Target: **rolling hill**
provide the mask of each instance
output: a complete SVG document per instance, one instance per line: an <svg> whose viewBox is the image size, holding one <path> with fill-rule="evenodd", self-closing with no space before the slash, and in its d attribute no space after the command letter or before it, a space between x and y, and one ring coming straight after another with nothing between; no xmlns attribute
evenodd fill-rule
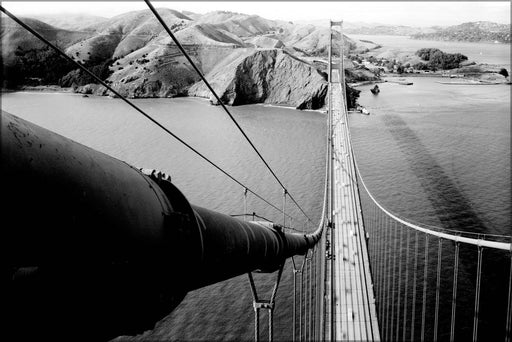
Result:
<svg viewBox="0 0 512 342"><path fill-rule="evenodd" d="M485 21L481 21L477 22L469 22L457 25L439 29L431 33L421 33L411 36L416 39L424 39L450 41L486 42L510 43L511 29L510 25L501 24Z"/></svg>
<svg viewBox="0 0 512 342"><path fill-rule="evenodd" d="M255 102L286 104L302 108L316 108L322 105L325 94L325 77L317 68L320 64L317 59L326 57L330 29L311 25L295 25L290 22L270 20L254 15L222 11L210 12L202 15L190 12L184 13L170 9L158 9L159 13L198 67L219 89L231 105ZM97 17L83 17L83 23L72 23L82 17L64 18L57 16L40 17L53 24L81 30L77 31L60 29L36 20L28 20L49 37L60 42L67 54L101 72L105 79L127 97L168 97L188 95L208 97L201 85L197 83L200 79L149 9L125 13L108 19ZM20 30L3 23L2 38L6 40L6 56L14 51L19 46L41 49L43 45ZM61 78L63 86L73 86L76 91L104 95L109 94L102 86L87 84L80 72L75 70ZM347 38L345 42L345 50L363 51L373 47L368 43L358 43Z"/></svg>
<svg viewBox="0 0 512 342"><path fill-rule="evenodd" d="M79 14L67 13L65 14L49 14L32 16L32 18L41 21L57 28L73 31L86 31L91 29L89 28L102 24L100 23L107 22L108 18L97 16L85 14Z"/></svg>
<svg viewBox="0 0 512 342"><path fill-rule="evenodd" d="M9 65L15 62L17 58L15 51L18 50L27 51L33 49L40 49L46 47L46 45L11 19L7 17L2 17L0 30L0 34L2 47L2 56L4 65ZM30 18L21 18L21 20L34 29L51 42L63 48L67 47L75 42L90 36L92 34L85 32L78 32L61 29L50 25L38 20Z"/></svg>

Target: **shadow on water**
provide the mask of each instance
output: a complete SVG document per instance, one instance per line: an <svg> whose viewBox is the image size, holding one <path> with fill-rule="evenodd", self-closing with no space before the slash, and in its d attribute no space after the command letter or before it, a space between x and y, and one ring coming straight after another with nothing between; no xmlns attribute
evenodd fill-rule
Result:
<svg viewBox="0 0 512 342"><path fill-rule="evenodd" d="M446 173L414 132L400 116L387 114L382 117L383 121L405 158L410 169L418 179L443 228L486 234L491 232L472 207L471 202ZM510 255L501 251L485 249L483 255L483 266L479 322L478 327L478 335L480 339L491 340L503 340L505 332L505 324ZM475 307L477 246L462 245L460 251L459 286L457 290L457 311L455 327L455 339L460 340L468 340L472 338ZM444 241L441 268L440 296L441 304L439 310L439 327L438 338L442 340L449 339L453 276L454 244ZM427 287L425 336L427 340L433 339L433 325L435 310L436 265L437 241L432 236L428 245L429 254ZM400 249L405 249L405 241L399 238ZM420 327L416 321L416 337L419 338ZM425 249L420 247L420 255L424 255ZM393 277L397 277L396 270L392 270ZM417 317L422 313L416 308ZM416 297L415 301L421 301L421 297ZM396 235L392 239L398 239Z"/></svg>
<svg viewBox="0 0 512 342"><path fill-rule="evenodd" d="M488 231L484 223L473 209L470 200L459 190L457 186L444 171L420 140L416 134L407 124L402 118L396 115L384 115L383 121L396 141L401 151L406 158L407 162L422 186L438 217L444 228L451 229L455 229L480 233L484 234Z"/></svg>

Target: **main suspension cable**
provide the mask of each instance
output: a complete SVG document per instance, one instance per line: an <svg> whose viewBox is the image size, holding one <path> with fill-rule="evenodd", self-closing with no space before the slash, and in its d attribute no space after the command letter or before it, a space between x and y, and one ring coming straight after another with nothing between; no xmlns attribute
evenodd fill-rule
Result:
<svg viewBox="0 0 512 342"><path fill-rule="evenodd" d="M169 35L199 76L221 106L236 126L262 161L279 184L286 192L290 198L311 224L312 221L281 181L247 135L227 108L199 69L174 35L163 19L158 13L149 0L144 0L150 9Z"/></svg>
<svg viewBox="0 0 512 342"><path fill-rule="evenodd" d="M127 99L117 91L110 86L81 64L73 59L60 49L18 18L0 5L0 10L21 26L46 44L67 60L78 66L82 70L133 108L145 117L189 149L193 152L236 183L250 192L265 203L279 212L283 213L283 210L279 208L239 181L230 174L201 153L175 134L153 118L136 105Z"/></svg>

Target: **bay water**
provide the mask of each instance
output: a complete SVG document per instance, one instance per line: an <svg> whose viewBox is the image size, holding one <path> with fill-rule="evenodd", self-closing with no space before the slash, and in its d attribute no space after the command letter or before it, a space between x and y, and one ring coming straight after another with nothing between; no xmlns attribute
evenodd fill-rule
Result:
<svg viewBox="0 0 512 342"><path fill-rule="evenodd" d="M512 235L511 220L510 153L510 85L455 85L439 84L444 78L403 77L414 84L379 83L380 92L377 96L370 92L371 86L358 87L361 92L359 102L369 110L370 115L350 114L350 128L355 153L362 177L372 194L383 207L411 223L460 231L491 235ZM412 313L414 301L416 315L414 339L420 340L422 307L422 281L426 284L425 339L432 341L434 328L438 253L441 245L440 302L438 339L448 341L450 334L454 257L454 243L449 241L439 241L435 238L409 232L409 251L405 233L399 231L389 233L379 232L369 239L389 237L384 243L400 247L395 251L388 252L388 259L403 251L401 280L402 295L405 291L404 272L406 262L413 273L415 242L419 242L418 293L413 299L412 278L409 272L408 313ZM478 337L488 340L503 340L505 332L506 308L511 253L486 249L483 253L482 280ZM461 244L455 333L456 340L471 340L474 320L478 248ZM391 284L397 281L400 270L396 265L388 271L386 290L397 298L398 285L391 291ZM371 265L374 270L391 267L383 261ZM427 277L423 277L424 257L427 250L430 256L427 262ZM405 328L407 338L412 337L412 321ZM371 207L367 196L362 196L364 209ZM391 305L398 312L398 298ZM370 250L371 256L382 252ZM368 218L370 223L379 218ZM380 224L391 229L391 224Z"/></svg>

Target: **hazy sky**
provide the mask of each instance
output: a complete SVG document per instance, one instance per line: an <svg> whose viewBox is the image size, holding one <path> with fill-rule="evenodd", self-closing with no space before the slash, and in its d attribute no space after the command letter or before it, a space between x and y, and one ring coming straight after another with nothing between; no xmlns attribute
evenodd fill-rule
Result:
<svg viewBox="0 0 512 342"><path fill-rule="evenodd" d="M222 2L210 1L206 2L200 1L175 2L170 1L153 1L154 7L166 7L182 11L186 10L198 13L204 13L215 10L225 10L250 14L256 14L269 19L279 19L293 21L299 20L342 19L348 22L374 22L388 24L413 26L452 25L470 21L492 21L500 23L510 24L510 1L490 2L486 1L478 2L464 2L460 1L448 2L443 1L425 2L415 1L393 2L382 1L374 2L366 1L362 2L352 1L302 1L298 2L290 1L285 2L269 1L236 1ZM147 9L147 5L142 1L118 2L98 1L94 2L78 1L39 2L17 1L1 1L3 6L15 14L28 16L35 14L86 13L106 17L110 17L133 10Z"/></svg>

